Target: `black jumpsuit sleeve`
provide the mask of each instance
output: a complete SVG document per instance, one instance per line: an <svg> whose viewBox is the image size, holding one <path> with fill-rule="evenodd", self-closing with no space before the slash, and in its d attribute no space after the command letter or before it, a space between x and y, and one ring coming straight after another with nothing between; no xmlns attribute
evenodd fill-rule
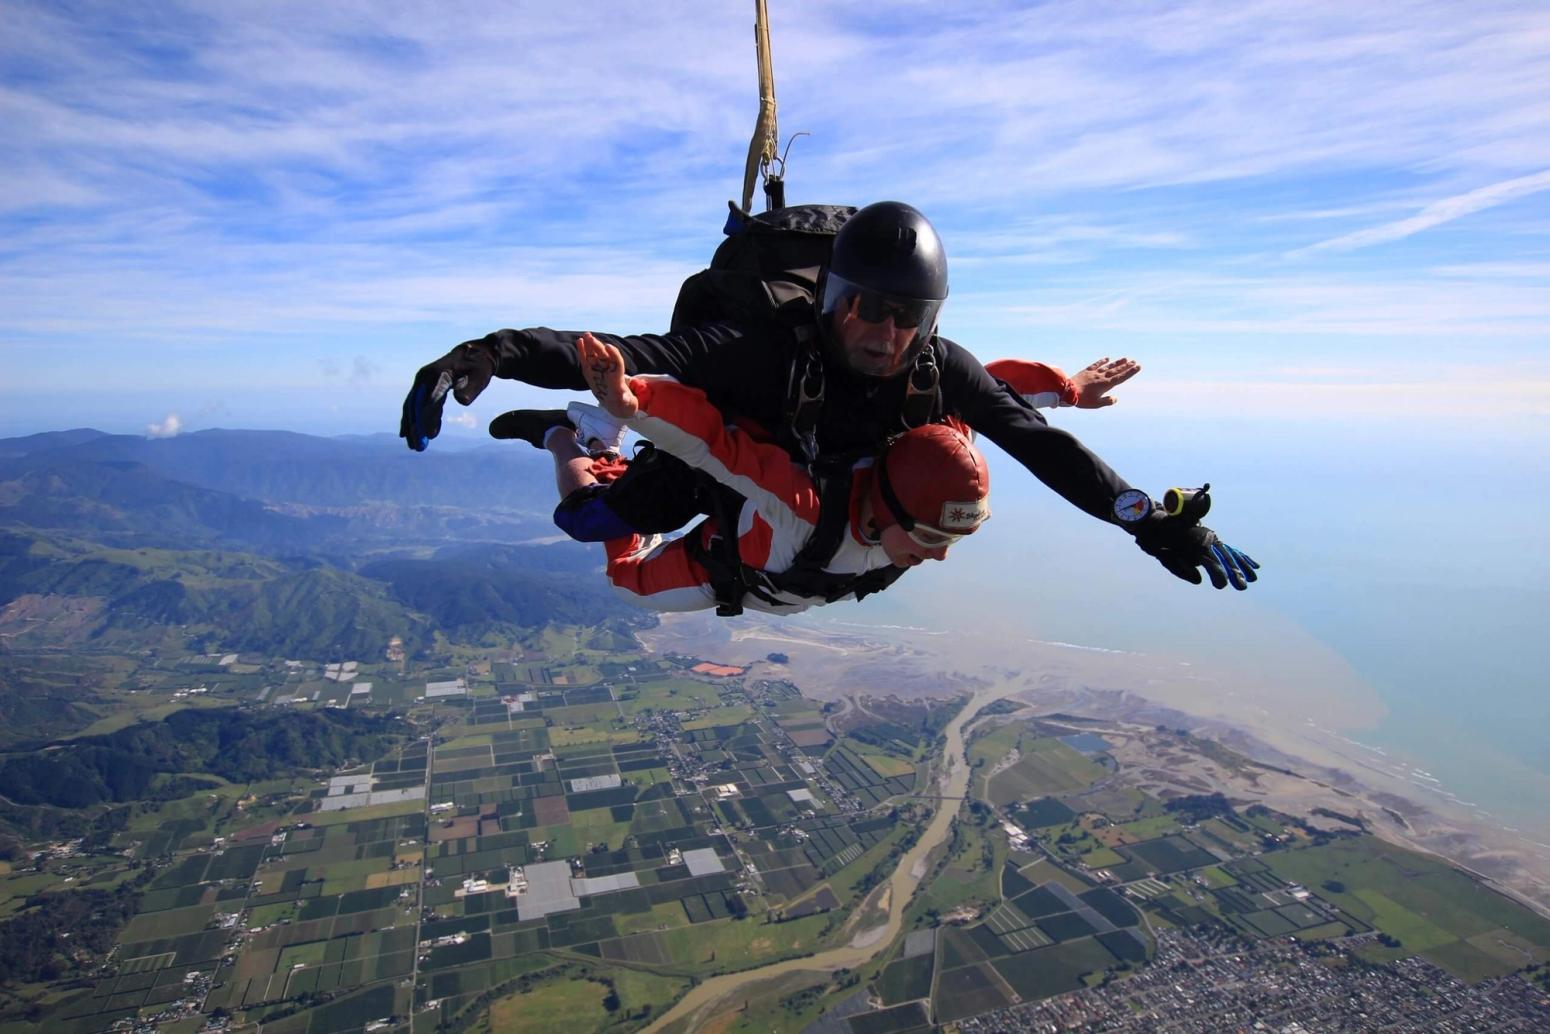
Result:
<svg viewBox="0 0 1550 1034"><path fill-rule="evenodd" d="M948 412L956 412L968 425L1018 460L1043 483L1086 513L1113 524L1113 499L1131 486L1072 435L1051 426L1023 399L990 376L968 351L943 338L941 385L943 405Z"/></svg>
<svg viewBox="0 0 1550 1034"><path fill-rule="evenodd" d="M598 339L619 346L629 374L664 374L712 393L749 375L749 365L758 366L767 353L766 349L748 348L742 332L730 324L714 324L667 334L621 335L593 332ZM582 332L537 327L521 330L501 329L473 343L491 349L496 359L495 375L543 388L586 390L575 345Z"/></svg>

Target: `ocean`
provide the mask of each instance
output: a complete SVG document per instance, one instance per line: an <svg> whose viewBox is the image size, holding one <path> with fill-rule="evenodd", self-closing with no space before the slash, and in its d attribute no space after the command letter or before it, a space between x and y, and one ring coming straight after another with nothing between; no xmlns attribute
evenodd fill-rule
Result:
<svg viewBox="0 0 1550 1034"><path fill-rule="evenodd" d="M1550 545L1550 450L1536 428L1436 414L1424 420L1148 421L1145 414L1124 415L1109 413L1057 413L1055 423L1076 433L1130 480L1159 496L1165 487L1212 482L1215 506L1206 523L1263 564L1263 579L1244 594L1198 588L1173 579L1116 532L1072 509L991 445L993 518L982 532L956 547L947 562L911 574L878 605L855 608L853 619L948 629L1005 629L1044 640L1189 659L1273 690L1273 712L1328 728L1362 747L1372 762L1542 846L1550 841ZM1353 705L1345 719L1326 702L1332 681ZM1301 691L1320 701L1317 714L1298 710Z"/></svg>

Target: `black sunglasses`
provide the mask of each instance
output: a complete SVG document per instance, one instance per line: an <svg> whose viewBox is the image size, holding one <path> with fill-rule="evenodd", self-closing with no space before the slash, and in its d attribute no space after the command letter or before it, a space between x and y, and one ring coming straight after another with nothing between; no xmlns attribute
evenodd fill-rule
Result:
<svg viewBox="0 0 1550 1034"><path fill-rule="evenodd" d="M893 297L870 291L860 291L852 296L857 299L856 316L867 323L882 323L891 316L897 328L919 328L930 316L938 305L936 301Z"/></svg>

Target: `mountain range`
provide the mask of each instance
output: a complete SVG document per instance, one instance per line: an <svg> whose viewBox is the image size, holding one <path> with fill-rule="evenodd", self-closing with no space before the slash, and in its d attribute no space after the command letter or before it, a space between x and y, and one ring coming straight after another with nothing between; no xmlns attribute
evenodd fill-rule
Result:
<svg viewBox="0 0 1550 1034"><path fill-rule="evenodd" d="M180 640L204 648L307 657L379 655L394 635L414 654L432 648L438 631L450 641L559 622L640 621L641 613L617 600L599 575L601 551L565 541L554 542L552 477L547 457L520 445L413 454L388 437L329 439L276 431L207 431L158 440L79 429L0 440L0 651L59 648L111 650L151 642L175 629Z"/></svg>

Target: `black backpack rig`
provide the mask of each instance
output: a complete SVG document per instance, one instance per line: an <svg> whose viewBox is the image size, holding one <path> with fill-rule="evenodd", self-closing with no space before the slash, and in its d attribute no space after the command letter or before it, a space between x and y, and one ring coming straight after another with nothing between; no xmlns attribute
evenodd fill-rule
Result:
<svg viewBox="0 0 1550 1034"><path fill-rule="evenodd" d="M820 489L820 521L790 568L776 575L741 563L736 534L744 497L647 442L641 443L628 471L610 486L606 504L634 529L645 534L673 532L703 515L716 516L720 532L706 545L690 534L689 552L709 571L721 617L740 614L747 594L778 606L776 592L833 601L854 593L858 599L888 587L903 571L891 566L856 576L835 575L825 570L847 533L854 464L872 451L820 456L816 435L825 389L824 365L814 303L838 231L857 210L853 206L797 205L749 215L730 203L725 235L707 268L685 280L680 290L669 327L673 331L717 322L778 326L790 335L795 345L788 375L784 425L776 430L777 440L798 462L803 462ZM900 431L933 421L939 408L938 372L932 347L924 348L909 375Z"/></svg>

